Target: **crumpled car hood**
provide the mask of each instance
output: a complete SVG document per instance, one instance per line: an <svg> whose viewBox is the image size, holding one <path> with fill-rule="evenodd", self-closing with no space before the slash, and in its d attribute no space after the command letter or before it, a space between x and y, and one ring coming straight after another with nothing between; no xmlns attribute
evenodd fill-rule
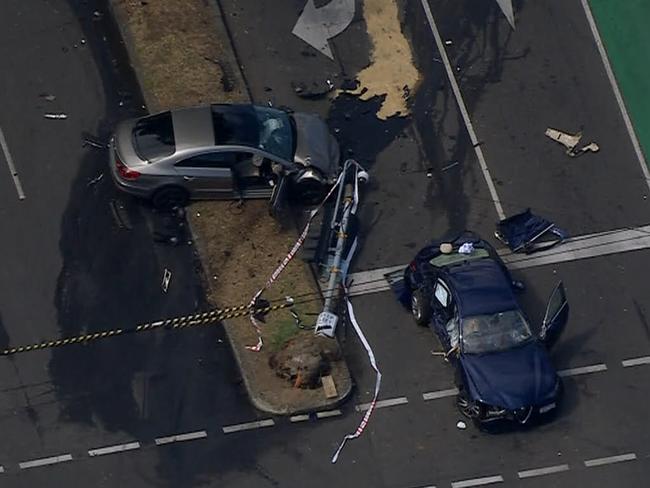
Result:
<svg viewBox="0 0 650 488"><path fill-rule="evenodd" d="M552 400L557 380L557 374L544 347L536 341L526 345L506 351L481 355L462 354L459 359L466 376L469 393L472 398L494 406L514 410L524 407L541 405Z"/></svg>
<svg viewBox="0 0 650 488"><path fill-rule="evenodd" d="M337 176L339 168L340 149L337 142L330 132L325 122L319 117L315 115L302 113L293 113L292 116L296 125L296 149L293 161L299 165L307 167L311 166L318 169L327 180L332 180Z"/></svg>

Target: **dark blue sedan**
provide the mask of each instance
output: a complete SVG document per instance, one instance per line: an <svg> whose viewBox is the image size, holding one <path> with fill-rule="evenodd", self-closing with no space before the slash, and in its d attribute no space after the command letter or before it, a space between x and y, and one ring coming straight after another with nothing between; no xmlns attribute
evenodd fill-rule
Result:
<svg viewBox="0 0 650 488"><path fill-rule="evenodd" d="M481 424L501 419L510 419L523 424L535 416L553 411L556 407L561 390L560 379L548 356L546 347L556 339L567 320L569 309L563 285L559 283L550 297L543 322L537 334L533 332L515 297L515 290L524 288L522 283L513 281L509 272L493 247L474 233L466 232L460 236L445 243L434 242L421 250L404 272L404 280L400 292L400 301L410 309L416 322L420 325L432 327L445 351L445 357L457 367L458 407L464 415Z"/></svg>

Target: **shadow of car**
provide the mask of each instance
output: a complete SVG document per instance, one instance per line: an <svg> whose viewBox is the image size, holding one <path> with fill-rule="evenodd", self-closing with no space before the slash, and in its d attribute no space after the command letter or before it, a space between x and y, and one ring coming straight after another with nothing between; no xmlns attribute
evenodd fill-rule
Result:
<svg viewBox="0 0 650 488"><path fill-rule="evenodd" d="M113 180L119 189L139 197L151 200L155 207L164 208L183 206L191 199L213 199L230 200L268 198L286 186L290 194L307 203L317 201L324 193L327 187L335 182L340 170L340 148L324 121L315 115L303 113L290 113L270 107L230 104L215 104L206 106L173 110L121 122L116 128L110 142L110 167ZM278 185L285 177L289 185Z"/></svg>

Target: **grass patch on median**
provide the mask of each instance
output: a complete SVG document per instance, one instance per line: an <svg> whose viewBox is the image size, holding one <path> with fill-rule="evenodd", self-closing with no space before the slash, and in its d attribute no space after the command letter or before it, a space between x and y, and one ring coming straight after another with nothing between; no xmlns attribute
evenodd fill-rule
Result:
<svg viewBox="0 0 650 488"><path fill-rule="evenodd" d="M170 0L145 2L138 0L110 0L119 22L150 113L173 108L212 103L250 103L244 82L214 0ZM208 281L208 299L214 307L224 307L247 304L291 248L297 237L295 230L281 227L268 213L268 201L247 201L242 205L232 202L197 202L188 207L187 215ZM270 355L290 339L303 337L307 341L313 340L313 331L297 329L287 309L269 314L262 335L266 345L259 354L248 351L245 346L257 344L257 335L248 317L230 320L224 324L247 385L257 399L257 406L268 405L276 411L294 412L322 407L324 399L322 390L305 390L294 388L287 381L277 377L268 364ZM297 257L286 269L277 282L263 297L275 304L286 296L310 294L310 300L300 305L301 312L313 318L321 308L320 295L307 266ZM332 363L332 375L340 392L348 391L351 383L347 367L342 360Z"/></svg>

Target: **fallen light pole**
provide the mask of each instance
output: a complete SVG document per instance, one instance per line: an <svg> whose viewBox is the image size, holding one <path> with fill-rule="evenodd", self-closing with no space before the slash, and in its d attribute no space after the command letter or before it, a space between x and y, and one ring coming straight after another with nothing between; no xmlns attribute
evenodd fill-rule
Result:
<svg viewBox="0 0 650 488"><path fill-rule="evenodd" d="M357 211L359 196L359 183L368 181L369 175L355 160L349 159L344 163L343 175L338 192L336 204L331 223L332 230L336 229L336 242L333 259L329 264L329 280L324 293L325 299L323 311L319 314L314 332L318 336L334 338L338 321L338 317L333 311L336 295L340 289L339 285L344 282L352 255L356 246L356 236L351 235L350 228L351 221L354 217Z"/></svg>

